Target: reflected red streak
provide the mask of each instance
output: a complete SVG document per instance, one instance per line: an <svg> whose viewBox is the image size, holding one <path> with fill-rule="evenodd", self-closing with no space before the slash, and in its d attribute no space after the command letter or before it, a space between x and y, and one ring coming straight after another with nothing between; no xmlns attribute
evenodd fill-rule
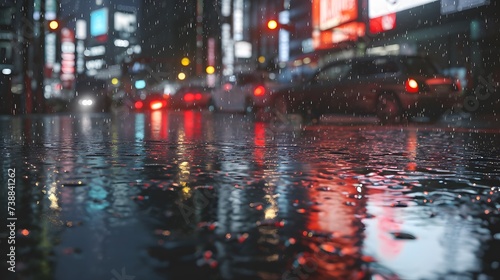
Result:
<svg viewBox="0 0 500 280"><path fill-rule="evenodd" d="M365 212L364 203L365 197L359 200L355 198L351 198L351 195L358 194L357 190L352 186L358 183L358 180L350 176L345 179L335 178L320 178L317 185L309 189L309 197L318 204L308 212L308 221L306 227L306 235L313 231L332 234L333 238L331 238L324 244L319 245L312 241L307 244L316 252L331 252L338 248L341 250L341 254L344 261L357 254L361 249L359 243L360 234L363 230L356 213ZM331 259L321 254L311 254L311 261L315 262L318 268L318 279L351 279L362 279L352 277L352 272L348 266L338 266L331 262ZM332 189L329 191L319 191L318 186L324 187L328 186ZM344 238L344 236L349 236L349 238Z"/></svg>
<svg viewBox="0 0 500 280"><path fill-rule="evenodd" d="M160 132L160 137L163 139L167 139L168 137L168 129L169 127L168 116L167 112L161 112L162 114L162 120Z"/></svg>
<svg viewBox="0 0 500 280"><path fill-rule="evenodd" d="M159 140L160 138L160 133L162 125L161 120L161 114L163 112L157 111L153 111L155 112L151 112L151 137L155 140Z"/></svg>
<svg viewBox="0 0 500 280"><path fill-rule="evenodd" d="M186 139L200 138L201 136L201 112L197 112L189 110L184 112L184 129L186 137Z"/></svg>
<svg viewBox="0 0 500 280"><path fill-rule="evenodd" d="M316 231L339 232L349 235L354 235L357 230L354 226L355 213L357 206L350 206L346 205L346 202L353 202L357 204L361 202L353 198L348 198L342 193L357 194L356 189L351 186L358 183L356 179L348 177L345 181L325 180L325 184L334 185L335 191L329 192L318 191L316 188L311 189L310 193L310 197L315 198L318 203L319 201L318 211L311 211L309 215L309 223L306 225L308 230ZM324 182L320 181L320 185Z"/></svg>
<svg viewBox="0 0 500 280"><path fill-rule="evenodd" d="M265 158L265 124L261 122L256 122L254 128L254 147L255 145L253 156L254 154L254 159L255 163L259 166L263 166Z"/></svg>
<svg viewBox="0 0 500 280"><path fill-rule="evenodd" d="M168 136L168 121L167 112L159 111L155 111L151 112L151 135L154 140L159 140L166 139Z"/></svg>
<svg viewBox="0 0 500 280"><path fill-rule="evenodd" d="M415 162L417 154L417 150L418 144L417 135L416 131L410 131L407 140L407 150L409 162L407 165L407 170L411 171L415 171L417 167L417 163Z"/></svg>

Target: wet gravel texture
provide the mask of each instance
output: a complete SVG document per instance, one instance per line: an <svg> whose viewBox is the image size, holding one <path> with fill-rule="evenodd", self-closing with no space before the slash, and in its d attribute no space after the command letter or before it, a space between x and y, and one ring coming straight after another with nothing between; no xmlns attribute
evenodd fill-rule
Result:
<svg viewBox="0 0 500 280"><path fill-rule="evenodd" d="M16 273L9 272L2 261L2 279L117 279L301 279L494 279L500 272L500 129L454 128L416 124L393 126L324 124L300 129L253 122L240 115L188 111L123 115L63 115L2 118L0 124L0 145L2 156L2 185L7 181L7 169L16 168ZM6 257L8 229L1 227L2 259ZM7 190L0 194L3 222L7 219Z"/></svg>

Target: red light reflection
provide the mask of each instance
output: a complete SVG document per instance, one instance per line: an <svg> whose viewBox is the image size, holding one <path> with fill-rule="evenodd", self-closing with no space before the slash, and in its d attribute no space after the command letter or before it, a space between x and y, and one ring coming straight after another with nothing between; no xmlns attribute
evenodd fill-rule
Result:
<svg viewBox="0 0 500 280"><path fill-rule="evenodd" d="M366 211L366 189L356 187L359 182L354 176L343 179L329 175L327 171L319 170L317 178L319 178L318 183L314 188L309 188L309 196L315 200L315 206L309 211L309 217L306 229L303 233L304 240L313 251L309 260L317 265L317 279L357 279L352 277L352 269L344 265L340 266L334 264L334 262L343 263L356 262L357 258L361 257L361 243L360 241L363 237L364 228L360 218Z"/></svg>
<svg viewBox="0 0 500 280"><path fill-rule="evenodd" d="M167 112L159 111L155 111L151 112L151 133L152 139L157 140L167 139L168 135L168 114Z"/></svg>
<svg viewBox="0 0 500 280"><path fill-rule="evenodd" d="M266 124L261 122L255 122L254 131L254 162L255 162L257 166L263 166L265 158L265 136L266 138L265 128Z"/></svg>
<svg viewBox="0 0 500 280"><path fill-rule="evenodd" d="M186 139L192 139L196 138L197 139L201 138L202 133L201 120L201 112L197 111L186 110L188 111L184 111L184 128Z"/></svg>
<svg viewBox="0 0 500 280"><path fill-rule="evenodd" d="M407 170L411 171L415 171L417 167L417 163L415 162L417 154L417 149L418 145L417 134L415 130L410 130L407 138L407 142L406 149L407 147L408 159L409 161L407 165Z"/></svg>

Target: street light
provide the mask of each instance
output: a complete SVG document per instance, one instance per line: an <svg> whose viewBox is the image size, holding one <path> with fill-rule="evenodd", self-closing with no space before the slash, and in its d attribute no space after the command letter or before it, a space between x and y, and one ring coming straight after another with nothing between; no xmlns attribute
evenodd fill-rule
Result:
<svg viewBox="0 0 500 280"><path fill-rule="evenodd" d="M190 63L190 59L186 57L183 57L181 60L181 64L184 66L188 66Z"/></svg>
<svg viewBox="0 0 500 280"><path fill-rule="evenodd" d="M184 80L186 78L186 74L182 72L181 71L178 75L178 79L180 80Z"/></svg>
<svg viewBox="0 0 500 280"><path fill-rule="evenodd" d="M48 23L48 30L51 32L57 32L59 30L60 24L58 20L50 20Z"/></svg>
<svg viewBox="0 0 500 280"><path fill-rule="evenodd" d="M268 29L273 31L279 29L281 29L286 30L291 32L295 31L295 27L289 23L282 23L277 21L273 19L272 19L267 22L267 27Z"/></svg>
<svg viewBox="0 0 500 280"><path fill-rule="evenodd" d="M268 29L271 30L276 30L278 27L278 22L275 20L269 20L267 24Z"/></svg>
<svg viewBox="0 0 500 280"><path fill-rule="evenodd" d="M206 69L206 73L208 74L212 74L216 71L215 70L214 66L207 66Z"/></svg>

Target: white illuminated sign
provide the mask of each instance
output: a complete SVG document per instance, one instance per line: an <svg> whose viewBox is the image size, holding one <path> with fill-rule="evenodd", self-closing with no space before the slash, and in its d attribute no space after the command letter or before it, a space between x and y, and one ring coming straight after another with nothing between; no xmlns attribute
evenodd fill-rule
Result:
<svg viewBox="0 0 500 280"><path fill-rule="evenodd" d="M231 13L231 0L222 0L221 3L221 11L222 15L226 17L230 15Z"/></svg>
<svg viewBox="0 0 500 280"><path fill-rule="evenodd" d="M280 28L279 33L279 62L285 62L289 60L290 46L290 32L286 30ZM279 13L279 22L282 24L289 24L290 20L289 10L286 10Z"/></svg>
<svg viewBox="0 0 500 280"><path fill-rule="evenodd" d="M85 40L87 37L87 25L85 20L81 20L81 19L76 21L76 31L75 35L76 39L81 40Z"/></svg>
<svg viewBox="0 0 500 280"><path fill-rule="evenodd" d="M131 43L127 40L119 39L115 39L114 44L115 46L120 47L128 47L130 44Z"/></svg>
<svg viewBox="0 0 500 280"><path fill-rule="evenodd" d="M251 58L252 54L252 46L250 42L242 41L237 41L239 42L235 42L234 47L235 53L235 57L240 58Z"/></svg>
<svg viewBox="0 0 500 280"><path fill-rule="evenodd" d="M233 37L234 41L239 41L243 40L243 23L244 19L243 8L243 0L236 0L234 1L233 12Z"/></svg>
<svg viewBox="0 0 500 280"><path fill-rule="evenodd" d="M229 24L226 23L221 25L221 34L222 53L223 75L225 76L232 75L234 70L234 47L233 42L231 36L231 28Z"/></svg>
<svg viewBox="0 0 500 280"><path fill-rule="evenodd" d="M45 5L45 19L47 20L51 20L56 19L56 17L57 5L56 0L46 0Z"/></svg>
<svg viewBox="0 0 500 280"><path fill-rule="evenodd" d="M101 45L100 46L96 46L88 48L85 52L84 51L85 56L91 56L91 57L104 55L106 50L105 46Z"/></svg>
<svg viewBox="0 0 500 280"><path fill-rule="evenodd" d="M77 53L77 73L83 73L85 69L84 66L84 52L85 50L84 43L82 40L78 40L77 43L76 49Z"/></svg>
<svg viewBox="0 0 500 280"><path fill-rule="evenodd" d="M114 28L116 31L123 32L132 33L136 31L137 27L137 22L136 15L131 13L115 12L114 15Z"/></svg>
<svg viewBox="0 0 500 280"><path fill-rule="evenodd" d="M419 6L438 1L439 0L368 0L368 13L370 19L375 18L405 10L413 8Z"/></svg>
<svg viewBox="0 0 500 280"><path fill-rule="evenodd" d="M45 48L46 62L47 67L52 68L54 65L56 61L56 34L52 33L48 33L50 34L46 34L45 44Z"/></svg>
<svg viewBox="0 0 500 280"><path fill-rule="evenodd" d="M86 62L86 68L89 70L97 70L103 68L103 67L105 64L105 63L104 59L96 59L94 60L90 60Z"/></svg>

